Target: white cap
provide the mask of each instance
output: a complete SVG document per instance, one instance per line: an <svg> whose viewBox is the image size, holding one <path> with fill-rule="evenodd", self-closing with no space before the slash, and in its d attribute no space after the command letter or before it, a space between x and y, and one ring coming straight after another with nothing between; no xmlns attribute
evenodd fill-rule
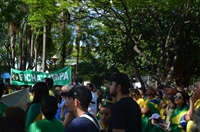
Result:
<svg viewBox="0 0 200 132"><path fill-rule="evenodd" d="M157 113L156 113L152 114L152 116L148 119L158 119L162 117Z"/></svg>

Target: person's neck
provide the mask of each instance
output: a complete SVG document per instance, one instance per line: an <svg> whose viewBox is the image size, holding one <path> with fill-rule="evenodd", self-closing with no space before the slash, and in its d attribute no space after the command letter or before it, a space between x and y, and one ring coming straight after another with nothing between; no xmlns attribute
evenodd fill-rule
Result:
<svg viewBox="0 0 200 132"><path fill-rule="evenodd" d="M103 122L102 120L102 124L106 127L107 127L109 126L109 122L108 121L104 122L106 121Z"/></svg>
<svg viewBox="0 0 200 132"><path fill-rule="evenodd" d="M147 95L147 99L149 99L149 100L154 98L154 96L152 95Z"/></svg>
<svg viewBox="0 0 200 132"><path fill-rule="evenodd" d="M131 96L127 95L118 94L116 97L116 101L118 101L123 98L129 97Z"/></svg>
<svg viewBox="0 0 200 132"><path fill-rule="evenodd" d="M75 114L76 117L80 117L82 115L86 112L88 111L86 110L77 109L77 110Z"/></svg>

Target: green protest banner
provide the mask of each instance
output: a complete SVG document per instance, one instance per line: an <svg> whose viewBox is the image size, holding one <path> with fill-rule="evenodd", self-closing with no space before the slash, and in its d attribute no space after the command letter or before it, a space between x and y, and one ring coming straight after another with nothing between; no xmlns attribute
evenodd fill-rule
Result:
<svg viewBox="0 0 200 132"><path fill-rule="evenodd" d="M12 85L33 85L37 82L39 82L43 81L45 77L52 78L54 81L54 85L65 85L70 84L71 78L71 66L70 66L63 68L49 73L37 72L38 71L28 70L24 71L18 70L11 68L11 79L10 81Z"/></svg>

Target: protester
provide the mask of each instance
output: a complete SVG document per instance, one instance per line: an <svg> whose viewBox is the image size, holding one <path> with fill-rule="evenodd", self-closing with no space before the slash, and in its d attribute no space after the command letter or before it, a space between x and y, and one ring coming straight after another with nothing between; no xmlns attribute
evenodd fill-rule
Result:
<svg viewBox="0 0 200 132"><path fill-rule="evenodd" d="M0 117L3 117L4 111L9 107L6 105L2 102L1 103L1 99L6 89L5 84L1 82L0 83Z"/></svg>
<svg viewBox="0 0 200 132"><path fill-rule="evenodd" d="M94 116L96 116L97 112L97 97L95 93L93 92L93 88L94 88L93 84L89 83L88 82L87 86L90 90L92 95L92 102L91 100L90 104L88 108L88 112L89 112Z"/></svg>
<svg viewBox="0 0 200 132"><path fill-rule="evenodd" d="M108 106L112 108L112 107L115 103L115 99L111 97L106 97L108 98L104 98L100 101L102 102L99 102L98 109L100 110L100 108L104 105ZM100 119L100 112L99 110L96 115L96 117L99 121Z"/></svg>
<svg viewBox="0 0 200 132"><path fill-rule="evenodd" d="M145 88L138 88L140 95L140 97L144 99L145 101L146 99L146 97Z"/></svg>
<svg viewBox="0 0 200 132"><path fill-rule="evenodd" d="M49 95L54 96L55 97L54 93L52 89L53 89L53 86L54 82L52 78L44 78L44 82L45 82L49 89Z"/></svg>
<svg viewBox="0 0 200 132"><path fill-rule="evenodd" d="M193 119L194 123L191 129L191 132L200 132L200 107L198 108L197 108L194 114Z"/></svg>
<svg viewBox="0 0 200 132"><path fill-rule="evenodd" d="M190 98L190 107L187 113L187 118L188 116L187 120L188 122L187 127L187 131L190 132L191 132L191 129L193 125L193 119L192 119L195 112L195 110L197 110L200 106L200 81L197 81L194 87L194 91Z"/></svg>
<svg viewBox="0 0 200 132"><path fill-rule="evenodd" d="M152 114L152 115L149 119L151 120L151 124L154 125L159 123L163 123L162 122L161 116L157 113L156 113Z"/></svg>
<svg viewBox="0 0 200 132"><path fill-rule="evenodd" d="M169 103L165 109L164 114L166 118L165 117L165 122L166 124L170 124L170 118L176 106L176 104L174 100L174 96L170 96L169 99Z"/></svg>
<svg viewBox="0 0 200 132"><path fill-rule="evenodd" d="M25 129L26 118L26 114L25 110L19 107L13 106L15 107L10 107L5 110L4 116L6 117L10 117L14 119L19 122L23 129L24 128Z"/></svg>
<svg viewBox="0 0 200 132"><path fill-rule="evenodd" d="M41 101L41 112L44 117L44 119L33 123L30 125L27 131L28 132L62 132L64 131L64 127L60 121L56 120L55 115L58 107L57 104L58 103L56 98L52 96L44 96Z"/></svg>
<svg viewBox="0 0 200 132"><path fill-rule="evenodd" d="M143 107L144 105L144 99L140 97L140 93L139 93L138 89L131 89L130 92L131 97L137 102L140 107Z"/></svg>
<svg viewBox="0 0 200 132"><path fill-rule="evenodd" d="M37 83L33 86L33 90L32 91L34 96L33 100L28 108L27 107L26 114L26 129L28 128L30 124L36 121L42 120L42 115L40 111L40 105L41 105L40 103L43 96L49 95L49 91L47 85L43 82L39 82Z"/></svg>
<svg viewBox="0 0 200 132"><path fill-rule="evenodd" d="M170 131L175 132L181 131L181 132L186 130L186 128L187 122L183 119L185 119L185 115L187 112L189 108L187 104L187 97L185 93L181 91L178 91L174 97L174 98L176 105L176 106L170 118Z"/></svg>
<svg viewBox="0 0 200 132"><path fill-rule="evenodd" d="M187 123L188 122L184 121L184 117L187 112L189 108L187 104L187 97L185 93L181 91L178 91L174 97L174 100L176 104L176 106L171 116L170 121L170 131L177 131L184 130L185 132Z"/></svg>
<svg viewBox="0 0 200 132"><path fill-rule="evenodd" d="M141 114L139 105L129 96L130 80L128 76L126 74L122 73L117 73L112 76L107 78L106 79L111 82L110 83L109 87L110 95L116 99L116 102L114 106L112 107L111 118L110 120L108 132L124 131L129 132L141 132L142 130Z"/></svg>
<svg viewBox="0 0 200 132"><path fill-rule="evenodd" d="M111 115L111 106L107 105L103 105L100 109L100 123L102 127L105 131L108 131L110 117Z"/></svg>
<svg viewBox="0 0 200 132"><path fill-rule="evenodd" d="M97 112L100 110L99 107L98 107L100 102L102 101L104 92L103 89L99 88L101 89L97 89L97 97L98 95L97 100Z"/></svg>
<svg viewBox="0 0 200 132"><path fill-rule="evenodd" d="M25 129L21 127L20 123L18 122L14 119L10 117L0 117L0 132L25 132Z"/></svg>
<svg viewBox="0 0 200 132"><path fill-rule="evenodd" d="M53 91L56 99L57 99L58 104L59 106L62 100L60 93L61 91L61 87L55 87L55 89Z"/></svg>
<svg viewBox="0 0 200 132"><path fill-rule="evenodd" d="M68 92L63 92L62 91L61 96L66 97L66 104L68 107L69 112L65 117L64 125L66 128L65 127L65 132L99 132L99 128L97 128L95 124L89 119L83 116L87 115L95 121L95 119L88 111L87 113L88 107L92 99L92 95L90 90L87 87L83 86L76 86L73 88Z"/></svg>
<svg viewBox="0 0 200 132"><path fill-rule="evenodd" d="M155 98L156 90L157 89L151 86L147 85L146 96L147 104L145 105L141 108L141 113L143 114L142 119L142 131L145 132L149 132L151 131L153 126L149 120L149 119L153 113L160 113L159 101L156 99Z"/></svg>
<svg viewBox="0 0 200 132"><path fill-rule="evenodd" d="M151 125L152 123L153 127L151 131L152 132L164 132L167 130L160 125L161 124L163 123L161 117L158 113L155 113L153 114L152 115L149 119L151 120Z"/></svg>
<svg viewBox="0 0 200 132"><path fill-rule="evenodd" d="M62 119L59 117L63 117L68 113L68 109L65 104L66 104L66 99L65 98L67 97L62 97L62 101L60 105L59 104L58 109L56 115L56 119L60 121L64 121L64 118ZM62 92L67 92L71 90L73 86L64 85L61 89Z"/></svg>

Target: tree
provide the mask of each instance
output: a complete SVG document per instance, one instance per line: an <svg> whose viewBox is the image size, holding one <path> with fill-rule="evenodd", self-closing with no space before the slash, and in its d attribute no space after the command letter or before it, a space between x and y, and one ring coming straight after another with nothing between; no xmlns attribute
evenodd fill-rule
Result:
<svg viewBox="0 0 200 132"><path fill-rule="evenodd" d="M146 1L126 0L114 0L109 2L107 1L93 1L88 4L89 8L93 14L89 16L92 17L102 23L102 27L100 28L102 32L99 36L100 41L99 42L99 46L101 49L101 53L109 58L115 58L115 56L124 55L124 57L118 57L121 58L127 58L127 61L131 61L133 65L140 82L142 82L140 71L140 67L147 69L152 77L158 84L163 83L169 85L173 81L172 78L174 71L176 65L180 57L179 53L181 50L181 44L184 45L180 40L186 30L187 25L196 23L199 18L198 12L199 12L199 1L187 1L189 0L182 1L178 0L174 2L174 1L163 0L161 1L154 1L150 0ZM196 16L195 20L193 16ZM144 83L141 84L144 86ZM189 36L190 38L193 36ZM194 33L197 34L198 32Z"/></svg>

